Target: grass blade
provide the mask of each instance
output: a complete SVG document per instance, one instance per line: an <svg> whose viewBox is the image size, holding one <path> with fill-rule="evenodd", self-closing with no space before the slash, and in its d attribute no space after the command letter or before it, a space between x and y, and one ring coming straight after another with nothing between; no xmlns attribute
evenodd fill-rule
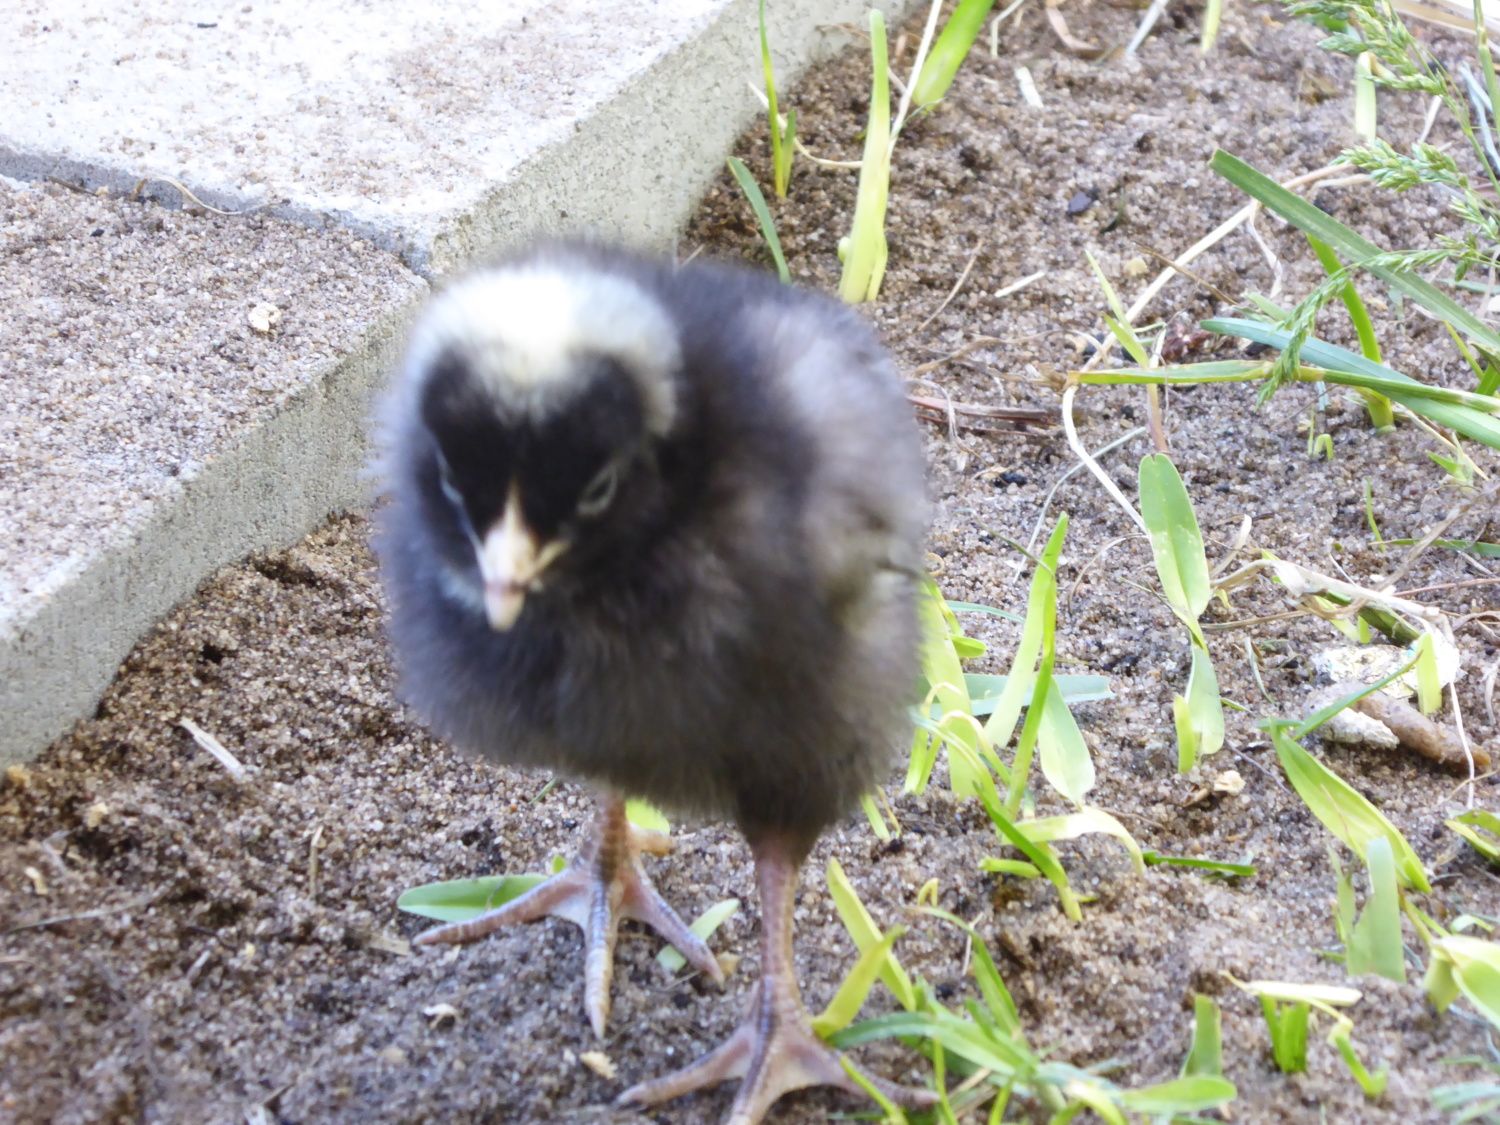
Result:
<svg viewBox="0 0 1500 1125"><path fill-rule="evenodd" d="M1393 852L1388 838L1379 837L1370 841L1366 853L1366 863L1371 889L1364 912L1354 924L1347 948L1346 969L1352 977L1372 972L1400 983L1405 982L1405 964L1401 929L1400 898Z"/></svg>
<svg viewBox="0 0 1500 1125"><path fill-rule="evenodd" d="M408 889L397 899L398 909L444 923L467 921L516 898L545 880L548 876L540 874L517 874L492 876L430 883Z"/></svg>
<svg viewBox="0 0 1500 1125"><path fill-rule="evenodd" d="M912 103L919 109L928 107L944 97L983 27L995 0L960 0L932 47L913 88Z"/></svg>
<svg viewBox="0 0 1500 1125"><path fill-rule="evenodd" d="M1400 881L1407 888L1427 893L1431 887L1420 859L1399 831L1361 794L1302 748L1288 733L1291 723L1273 722L1266 724L1285 774L1299 795L1325 827L1367 863L1370 842L1383 837L1389 842Z"/></svg>
<svg viewBox="0 0 1500 1125"><path fill-rule="evenodd" d="M780 120L773 62L768 39L765 0L760 0L758 15L760 48L772 154L774 192L778 198L786 198L794 153L795 113L789 112L784 132Z"/></svg>
<svg viewBox="0 0 1500 1125"><path fill-rule="evenodd" d="M1182 480L1170 458L1161 452L1143 457L1138 470L1140 511L1149 532L1156 568L1169 604L1197 638L1201 638L1197 620L1208 604L1211 588L1208 568L1199 524Z"/></svg>
<svg viewBox="0 0 1500 1125"><path fill-rule="evenodd" d="M889 186L891 129L888 50L884 17L878 10L870 10L869 19L873 71L870 107L853 218L839 289L841 298L851 304L874 300L878 295L884 272L887 248L884 230Z"/></svg>
<svg viewBox="0 0 1500 1125"><path fill-rule="evenodd" d="M1016 822L1016 829L1029 840L1035 843L1049 844L1059 841L1072 840L1084 835L1098 833L1110 835L1121 841L1130 855L1137 872L1144 873L1145 867L1143 853L1134 838L1117 818L1099 808L1089 807L1070 814Z"/></svg>
<svg viewBox="0 0 1500 1125"><path fill-rule="evenodd" d="M700 914L689 926L690 930L699 937L706 940L726 921L738 911L740 904L739 899L729 898L712 905ZM685 966L686 960L676 948L669 945L657 953L656 960L668 973L676 973Z"/></svg>
<svg viewBox="0 0 1500 1125"><path fill-rule="evenodd" d="M1216 150L1210 161L1211 169L1306 234L1311 234L1332 248L1339 256L1357 266L1383 252L1380 248L1301 197L1284 188L1242 160L1223 150ZM1462 306L1425 280L1410 272L1375 264L1368 267L1369 271L1440 319L1456 326L1492 355L1500 353L1500 335Z"/></svg>
<svg viewBox="0 0 1500 1125"><path fill-rule="evenodd" d="M849 881L837 859L830 859L827 868L827 882L838 913L846 929L862 954L881 943L883 936ZM910 1010L916 1006L916 995L910 979L888 947L881 959L880 977L904 1008Z"/></svg>
<svg viewBox="0 0 1500 1125"><path fill-rule="evenodd" d="M1253 864L1211 860L1194 857L1168 856L1162 855L1152 850L1147 850L1141 854L1146 867L1162 865L1202 870L1229 877L1249 877L1257 874L1257 869Z"/></svg>
<svg viewBox="0 0 1500 1125"><path fill-rule="evenodd" d="M1121 1092L1119 1099L1120 1105L1128 1112L1146 1114L1183 1114L1213 1109L1232 1101L1237 1095L1237 1089L1233 1083L1217 1075L1200 1074L1187 1076L1154 1085Z"/></svg>
<svg viewBox="0 0 1500 1125"><path fill-rule="evenodd" d="M1037 736L1040 769L1043 775L1056 791L1081 808L1087 793L1095 784L1095 769L1088 746L1064 699L1056 680L1049 676Z"/></svg>
<svg viewBox="0 0 1500 1125"><path fill-rule="evenodd" d="M1182 1076L1222 1076L1222 1017L1220 1008L1212 997L1202 994L1194 994L1194 1029L1191 1047L1182 1067Z"/></svg>
<svg viewBox="0 0 1500 1125"><path fill-rule="evenodd" d="M1432 958L1424 984L1437 1009L1442 1012L1458 995L1462 995L1495 1027L1500 1027L1500 945L1465 935L1451 935L1434 941L1431 946Z"/></svg>
<svg viewBox="0 0 1500 1125"><path fill-rule="evenodd" d="M1500 449L1500 422L1489 412L1500 408L1500 404L1478 395L1425 385L1385 365L1375 364L1356 353L1315 339L1309 339L1302 348L1302 357L1306 362L1325 369L1319 376L1329 382L1377 391L1415 413L1493 448ZM1201 323L1204 329L1281 348L1290 340L1289 334L1259 322L1230 318L1216 318Z"/></svg>
<svg viewBox="0 0 1500 1125"><path fill-rule="evenodd" d="M790 285L790 273L783 253L775 223L763 194L754 177L738 157L729 157L727 163L731 172L740 186L752 208L763 236L774 260L780 281Z"/></svg>
<svg viewBox="0 0 1500 1125"><path fill-rule="evenodd" d="M856 963L846 976L833 997L823 1011L812 1020L812 1030L820 1037L826 1039L849 1025L859 1012L876 980L884 968L895 941L906 932L906 927L894 926L875 943L862 951Z"/></svg>
<svg viewBox="0 0 1500 1125"><path fill-rule="evenodd" d="M1049 845L1031 841L1006 814L1000 806L989 801L982 801L989 817L1006 842L1020 850L1027 858L1056 888L1065 914L1075 922L1082 920L1081 907L1072 889L1066 873Z"/></svg>
<svg viewBox="0 0 1500 1125"><path fill-rule="evenodd" d="M1179 750L1179 771L1187 773L1199 757L1212 755L1223 747L1225 728L1222 702L1213 665L1205 648L1192 643L1192 663L1186 695L1181 698L1181 708L1174 699L1174 711L1178 716Z"/></svg>
<svg viewBox="0 0 1500 1125"><path fill-rule="evenodd" d="M1463 838L1484 858L1491 864L1500 864L1500 816L1482 809L1474 809L1446 821L1446 826Z"/></svg>

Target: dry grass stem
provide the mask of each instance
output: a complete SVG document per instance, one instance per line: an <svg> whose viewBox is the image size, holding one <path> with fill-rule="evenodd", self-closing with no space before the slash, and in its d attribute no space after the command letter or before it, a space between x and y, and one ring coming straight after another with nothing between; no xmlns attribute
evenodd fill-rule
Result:
<svg viewBox="0 0 1500 1125"><path fill-rule="evenodd" d="M213 735L201 727L189 717L182 715L179 719L179 726L190 734L195 743L218 761L236 781L243 782L248 779L250 771Z"/></svg>

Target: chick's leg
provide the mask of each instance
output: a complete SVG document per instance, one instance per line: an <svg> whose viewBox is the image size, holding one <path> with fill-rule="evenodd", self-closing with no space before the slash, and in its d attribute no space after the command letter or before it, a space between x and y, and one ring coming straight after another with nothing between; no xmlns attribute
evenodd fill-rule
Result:
<svg viewBox="0 0 1500 1125"><path fill-rule="evenodd" d="M817 1038L802 1002L793 967L793 924L798 862L781 841L771 840L753 844L762 910L762 977L752 994L746 1017L734 1033L716 1048L682 1070L632 1087L620 1096L619 1102L650 1106L738 1077L742 1081L725 1125L756 1125L783 1094L811 1086L833 1086L866 1098L864 1091L844 1070L838 1053ZM906 1088L874 1078L881 1091L898 1103L918 1109L936 1101L931 1092Z"/></svg>
<svg viewBox="0 0 1500 1125"><path fill-rule="evenodd" d="M722 970L710 949L659 894L639 863L641 853L664 854L672 849L670 837L637 829L626 820L624 799L616 796L601 797L599 814L582 851L568 867L517 898L472 920L440 926L421 933L416 944L461 943L476 940L509 925L554 916L570 920L584 930L586 958L585 973L585 1004L594 1033L603 1037L610 1006L610 991L618 923L623 918L635 919L652 928L683 954L688 963L720 984L723 980Z"/></svg>

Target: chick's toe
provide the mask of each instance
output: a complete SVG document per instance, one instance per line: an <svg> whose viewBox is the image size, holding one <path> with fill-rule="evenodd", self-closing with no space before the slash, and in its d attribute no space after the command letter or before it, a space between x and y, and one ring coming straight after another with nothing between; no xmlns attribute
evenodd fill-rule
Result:
<svg viewBox="0 0 1500 1125"><path fill-rule="evenodd" d="M671 848L668 837L636 830L626 819L624 798L612 796L601 799L600 813L579 856L562 871L513 900L474 919L433 928L416 937L417 944L462 943L476 940L511 924L535 921L552 915L571 921L585 932L585 1007L596 1035L603 1037L610 1009L610 990L618 923L623 918L637 920L652 928L682 953L688 963L720 984L724 974L712 952L660 895L640 864L640 853L660 854Z"/></svg>
<svg viewBox="0 0 1500 1125"><path fill-rule="evenodd" d="M763 915L761 980L752 992L745 1019L728 1039L687 1067L662 1077L637 1084L620 1095L618 1103L651 1106L736 1078L741 1084L724 1125L756 1125L783 1095L807 1087L830 1086L864 1097L865 1092L846 1070L840 1055L817 1037L802 1001L793 965L793 920L798 864L790 852L775 841L760 841L755 848ZM915 1109L934 1105L936 1097L931 1091L907 1088L876 1078L866 1078L892 1101Z"/></svg>

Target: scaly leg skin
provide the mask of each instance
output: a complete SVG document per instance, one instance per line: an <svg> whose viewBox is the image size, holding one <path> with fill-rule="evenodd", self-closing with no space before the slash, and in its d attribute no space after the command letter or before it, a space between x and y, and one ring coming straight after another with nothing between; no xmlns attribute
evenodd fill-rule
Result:
<svg viewBox="0 0 1500 1125"><path fill-rule="evenodd" d="M866 1098L866 1094L844 1069L839 1054L821 1041L812 1030L795 976L792 953L792 920L799 863L781 841L759 841L754 850L763 915L761 982L753 990L746 1018L728 1039L688 1067L660 1078L635 1085L619 1096L618 1104L654 1105L737 1077L742 1082L724 1125L756 1125L783 1094L811 1086L833 1086ZM905 1088L879 1079L871 1080L891 1100L911 1108L926 1108L937 1099L930 1091Z"/></svg>
<svg viewBox="0 0 1500 1125"><path fill-rule="evenodd" d="M638 830L626 820L624 798L604 796L590 836L580 854L568 867L515 899L472 920L431 928L416 937L416 944L461 943L476 940L509 925L556 915L583 928L586 948L585 1005L594 1032L602 1039L609 1012L614 951L620 918L635 919L652 928L682 953L688 963L721 985L724 976L713 953L661 897L639 863L640 853L665 854L673 847L669 836Z"/></svg>

